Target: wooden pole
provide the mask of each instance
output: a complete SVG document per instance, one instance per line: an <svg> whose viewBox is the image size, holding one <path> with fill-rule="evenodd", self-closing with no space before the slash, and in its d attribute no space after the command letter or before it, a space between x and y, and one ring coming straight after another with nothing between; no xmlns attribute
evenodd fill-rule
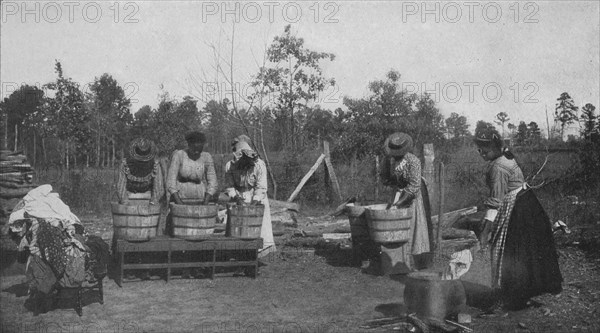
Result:
<svg viewBox="0 0 600 333"><path fill-rule="evenodd" d="M323 162L325 158L325 154L321 154L315 163L307 173L302 179L294 191L290 196L287 201L292 202L296 197L297 196L304 185L312 175L317 169L322 162Z"/></svg>
<svg viewBox="0 0 600 333"><path fill-rule="evenodd" d="M374 192L375 198L375 202L378 202L379 200L379 186L380 182L379 175L380 165L379 160L379 156L375 156L375 184L374 189L375 187L375 194Z"/></svg>
<svg viewBox="0 0 600 333"><path fill-rule="evenodd" d="M434 206L432 200L435 196L436 190L435 183L435 167L434 163L435 157L433 144L429 143L424 145L424 164L422 174L425 181L425 188L422 187L422 195L426 218L427 218L427 223L429 242L430 250L433 251L435 247L434 241L435 241L433 221L431 217L433 208Z"/></svg>
<svg viewBox="0 0 600 333"><path fill-rule="evenodd" d="M443 162L440 162L439 177L439 202L438 217L437 230L436 239L437 237L436 246L437 254L441 255L441 246L442 234L441 227L445 221L443 221L444 215L444 206L445 196L444 192L445 188L445 170Z"/></svg>
<svg viewBox="0 0 600 333"><path fill-rule="evenodd" d="M343 200L340 189L339 185L330 157L329 142L327 141L323 141L325 159L326 171L329 175L329 177L334 186L335 191L336 191L340 201L342 201Z"/></svg>

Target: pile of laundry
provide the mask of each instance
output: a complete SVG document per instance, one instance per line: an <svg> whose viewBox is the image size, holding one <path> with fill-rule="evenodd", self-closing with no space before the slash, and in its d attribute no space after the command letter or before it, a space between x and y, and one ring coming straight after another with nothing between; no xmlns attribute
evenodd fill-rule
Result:
<svg viewBox="0 0 600 333"><path fill-rule="evenodd" d="M87 234L80 220L72 213L70 209L59 197L58 193L52 192L52 185L42 185L28 192L14 208L10 216L8 225L11 232L19 242L19 251L29 251L26 269L26 273L29 283L30 293L36 291L47 294L54 290L57 285L64 287L74 287L82 285L86 281L92 283L106 276L109 257L109 247L107 243L97 236Z"/></svg>

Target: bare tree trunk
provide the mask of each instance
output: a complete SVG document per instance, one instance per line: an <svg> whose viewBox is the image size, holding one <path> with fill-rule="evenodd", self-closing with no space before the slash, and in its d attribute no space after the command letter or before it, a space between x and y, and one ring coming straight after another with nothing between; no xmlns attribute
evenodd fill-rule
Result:
<svg viewBox="0 0 600 333"><path fill-rule="evenodd" d="M3 150L7 150L8 148L8 115L6 114L2 114L4 115L1 115L4 127L4 140L2 144L2 148Z"/></svg>
<svg viewBox="0 0 600 333"><path fill-rule="evenodd" d="M374 185L375 191L375 201L378 202L379 200L379 182L380 184L379 176L380 164L379 160L379 156L376 155L375 158L375 187Z"/></svg>
<svg viewBox="0 0 600 333"><path fill-rule="evenodd" d="M15 124L15 130L14 147L13 151L15 152L19 149L17 149L18 145L18 126L19 125Z"/></svg>
<svg viewBox="0 0 600 333"><path fill-rule="evenodd" d="M36 133L34 130L33 135L33 165L34 169L36 165L36 155L37 151L36 146Z"/></svg>
<svg viewBox="0 0 600 333"><path fill-rule="evenodd" d="M115 139L113 134L112 139L112 152L111 167L115 166L114 165L115 159Z"/></svg>
<svg viewBox="0 0 600 333"><path fill-rule="evenodd" d="M69 143L70 142L66 141L66 150L65 154L66 160L66 169L69 170Z"/></svg>
<svg viewBox="0 0 600 333"><path fill-rule="evenodd" d="M108 140L106 137L104 140L104 145L103 143L104 149L104 153L103 166L105 169L108 165L109 154L107 144L108 146Z"/></svg>
<svg viewBox="0 0 600 333"><path fill-rule="evenodd" d="M43 153L44 165L47 165L47 157L46 150L45 137L42 137L42 145Z"/></svg>
<svg viewBox="0 0 600 333"><path fill-rule="evenodd" d="M97 128L96 146L96 167L99 167L100 165L100 137L99 128Z"/></svg>

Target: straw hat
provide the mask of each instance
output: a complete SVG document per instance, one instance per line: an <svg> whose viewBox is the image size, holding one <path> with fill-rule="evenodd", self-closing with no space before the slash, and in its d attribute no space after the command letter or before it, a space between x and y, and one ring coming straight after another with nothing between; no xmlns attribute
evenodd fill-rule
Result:
<svg viewBox="0 0 600 333"><path fill-rule="evenodd" d="M497 130L490 128L485 128L480 131L475 135L474 142L479 146L502 146L502 140Z"/></svg>
<svg viewBox="0 0 600 333"><path fill-rule="evenodd" d="M387 137L384 143L384 150L386 155L396 157L401 157L412 150L413 146L413 140L407 133L397 132Z"/></svg>
<svg viewBox="0 0 600 333"><path fill-rule="evenodd" d="M144 162L149 161L154 159L156 155L156 147L152 141L145 138L137 138L132 141L130 145L129 153L131 159Z"/></svg>

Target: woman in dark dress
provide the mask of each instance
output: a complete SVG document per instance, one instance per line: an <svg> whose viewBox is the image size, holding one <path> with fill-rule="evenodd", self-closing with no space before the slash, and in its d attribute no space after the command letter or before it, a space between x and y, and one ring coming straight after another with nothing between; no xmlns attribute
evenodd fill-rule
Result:
<svg viewBox="0 0 600 333"><path fill-rule="evenodd" d="M507 309L519 309L525 307L529 298L546 293L558 293L562 291L562 278L558 263L550 222L548 217L533 191L524 180L523 174L512 153L505 149L497 131L487 129L477 134L475 140L479 152L483 159L490 162L487 172L486 182L490 190L490 195L483 201L487 209L484 220L484 230L482 240L486 241L488 237L491 249L492 287L500 297L502 302Z"/></svg>

